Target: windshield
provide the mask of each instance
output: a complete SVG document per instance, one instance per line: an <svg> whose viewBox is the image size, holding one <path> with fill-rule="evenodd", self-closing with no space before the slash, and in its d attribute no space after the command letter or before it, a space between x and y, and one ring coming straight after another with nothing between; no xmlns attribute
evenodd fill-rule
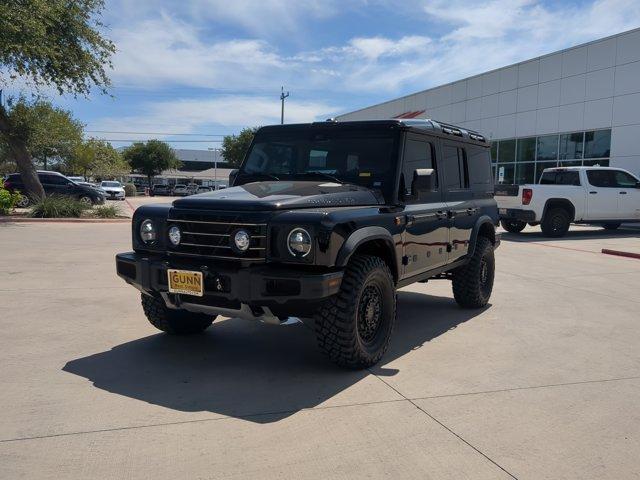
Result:
<svg viewBox="0 0 640 480"><path fill-rule="evenodd" d="M396 150L396 136L395 132L340 130L331 131L301 130L263 133L257 136L244 164L238 175L261 180L269 179L278 180L284 179L317 180L328 182L350 183L379 190L388 198L392 196L394 189L397 157Z"/></svg>
<svg viewBox="0 0 640 480"><path fill-rule="evenodd" d="M105 181L101 183L101 186L106 187L119 187L122 185L118 182L110 181Z"/></svg>

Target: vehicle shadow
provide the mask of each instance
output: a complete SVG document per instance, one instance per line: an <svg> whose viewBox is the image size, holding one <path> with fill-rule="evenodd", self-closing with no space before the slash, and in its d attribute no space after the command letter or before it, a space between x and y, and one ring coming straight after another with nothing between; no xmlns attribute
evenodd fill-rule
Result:
<svg viewBox="0 0 640 480"><path fill-rule="evenodd" d="M580 229L570 229L564 237L555 238L545 237L540 230L524 231L519 233L501 232L501 239L505 241L522 242L557 242L577 240L605 239L628 238L636 238L640 237L640 228L627 228L621 227L617 230L608 230L595 228L586 230Z"/></svg>
<svg viewBox="0 0 640 480"><path fill-rule="evenodd" d="M310 324L281 327L275 327L237 319L230 319L216 323L203 335L180 337L157 334L115 346L111 350L69 361L62 370L89 379L97 388L179 411L208 411L227 416L240 417L258 423L269 423L288 417L301 409L315 407L370 375L369 371L353 371L341 369L331 364L318 353ZM376 375L393 375L398 372L383 366L478 315L483 310L462 310L453 299L400 291L398 322L391 345L380 366L372 370Z"/></svg>

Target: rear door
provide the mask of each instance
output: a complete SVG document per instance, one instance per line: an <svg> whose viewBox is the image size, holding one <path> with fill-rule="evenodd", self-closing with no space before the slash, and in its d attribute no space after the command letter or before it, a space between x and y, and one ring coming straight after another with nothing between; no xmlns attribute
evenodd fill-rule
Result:
<svg viewBox="0 0 640 480"><path fill-rule="evenodd" d="M444 192L450 218L449 241L450 248L449 261L453 261L467 254L471 235L476 219L475 214L477 210L470 185L468 158L467 148L462 144L442 139L442 155L444 171Z"/></svg>
<svg viewBox="0 0 640 480"><path fill-rule="evenodd" d="M618 219L640 219L640 188L638 188L638 184L639 180L626 172L616 170L614 173L618 194Z"/></svg>
<svg viewBox="0 0 640 480"><path fill-rule="evenodd" d="M405 203L406 227L403 237L403 260L405 277L410 277L445 264L447 260L448 227L447 206L443 199L442 188L438 175L440 166L437 156L437 140L430 137L409 133L405 139L402 171L400 185L400 194ZM436 184L434 190L429 192L413 192L411 186L415 169L436 169Z"/></svg>
<svg viewBox="0 0 640 480"><path fill-rule="evenodd" d="M589 185L586 186L587 190L587 220L605 220L618 218L618 205L619 189L616 182L615 173L613 170L598 169L596 170L586 170L586 174Z"/></svg>

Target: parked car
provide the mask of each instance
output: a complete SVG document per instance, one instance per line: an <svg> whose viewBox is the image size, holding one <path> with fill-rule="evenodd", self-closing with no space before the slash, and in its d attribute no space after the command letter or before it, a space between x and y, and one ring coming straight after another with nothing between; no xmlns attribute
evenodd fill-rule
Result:
<svg viewBox="0 0 640 480"><path fill-rule="evenodd" d="M77 184L90 187L96 189L106 197L107 195L104 189L101 188L100 185L94 183L86 182L76 182Z"/></svg>
<svg viewBox="0 0 640 480"><path fill-rule="evenodd" d="M187 188L187 195L191 195L196 194L198 189L199 185L195 184L188 184L186 188Z"/></svg>
<svg viewBox="0 0 640 480"><path fill-rule="evenodd" d="M65 176L57 172L49 171L38 171L37 174L42 185L46 195L58 195L72 197L88 204L99 204L104 203L105 197L103 193L92 187L78 184L69 179ZM20 173L15 173L7 176L4 182L4 188L10 191L26 192L24 186ZM29 206L32 200L23 194L21 202L17 205L23 208Z"/></svg>
<svg viewBox="0 0 640 480"><path fill-rule="evenodd" d="M153 196L157 195L158 196L166 196L171 195L171 186L162 184L158 184L153 186L153 187L150 191L150 195Z"/></svg>
<svg viewBox="0 0 640 480"><path fill-rule="evenodd" d="M511 185L499 185L494 189L502 225L505 230L514 233L522 232L528 222L532 226L540 225L544 235L550 237L561 237L566 234L571 223L582 224L600 225L609 230L617 229L624 222L640 222L640 179L624 169L605 167L564 167L544 169L539 184Z"/></svg>
<svg viewBox="0 0 640 480"><path fill-rule="evenodd" d="M201 193L205 193L213 191L214 190L210 187L206 186L199 186L196 193L200 194Z"/></svg>
<svg viewBox="0 0 640 480"><path fill-rule="evenodd" d="M319 348L336 364L363 369L378 362L388 347L396 316L396 289L433 278L452 280L454 299L464 308L485 307L493 289L498 211L494 198L488 141L478 133L428 120L392 120L384 121L334 122L264 127L257 132L232 187L220 192L174 200L171 205L154 205L138 207L133 218L133 251L116 255L117 274L142 292L142 307L151 325L172 335L205 331L217 315L245 318L278 324L291 317L313 317ZM283 161L284 150L295 156L292 161Z"/></svg>
<svg viewBox="0 0 640 480"><path fill-rule="evenodd" d="M176 184L173 188L171 192L173 196L184 196L188 195L188 193L187 186L183 184Z"/></svg>
<svg viewBox="0 0 640 480"><path fill-rule="evenodd" d="M100 186L106 193L108 199L117 200L125 200L125 192L124 188L120 182L116 181L102 181Z"/></svg>

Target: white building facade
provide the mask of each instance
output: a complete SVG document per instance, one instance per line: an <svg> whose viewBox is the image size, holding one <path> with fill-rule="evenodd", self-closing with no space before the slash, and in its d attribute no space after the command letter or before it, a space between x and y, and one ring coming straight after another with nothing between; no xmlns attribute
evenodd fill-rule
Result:
<svg viewBox="0 0 640 480"><path fill-rule="evenodd" d="M492 155L496 183L531 183L536 181L544 168L557 165L607 165L624 168L640 176L640 28L420 92L339 116L338 121L392 118L430 118L480 132L492 140Z"/></svg>

